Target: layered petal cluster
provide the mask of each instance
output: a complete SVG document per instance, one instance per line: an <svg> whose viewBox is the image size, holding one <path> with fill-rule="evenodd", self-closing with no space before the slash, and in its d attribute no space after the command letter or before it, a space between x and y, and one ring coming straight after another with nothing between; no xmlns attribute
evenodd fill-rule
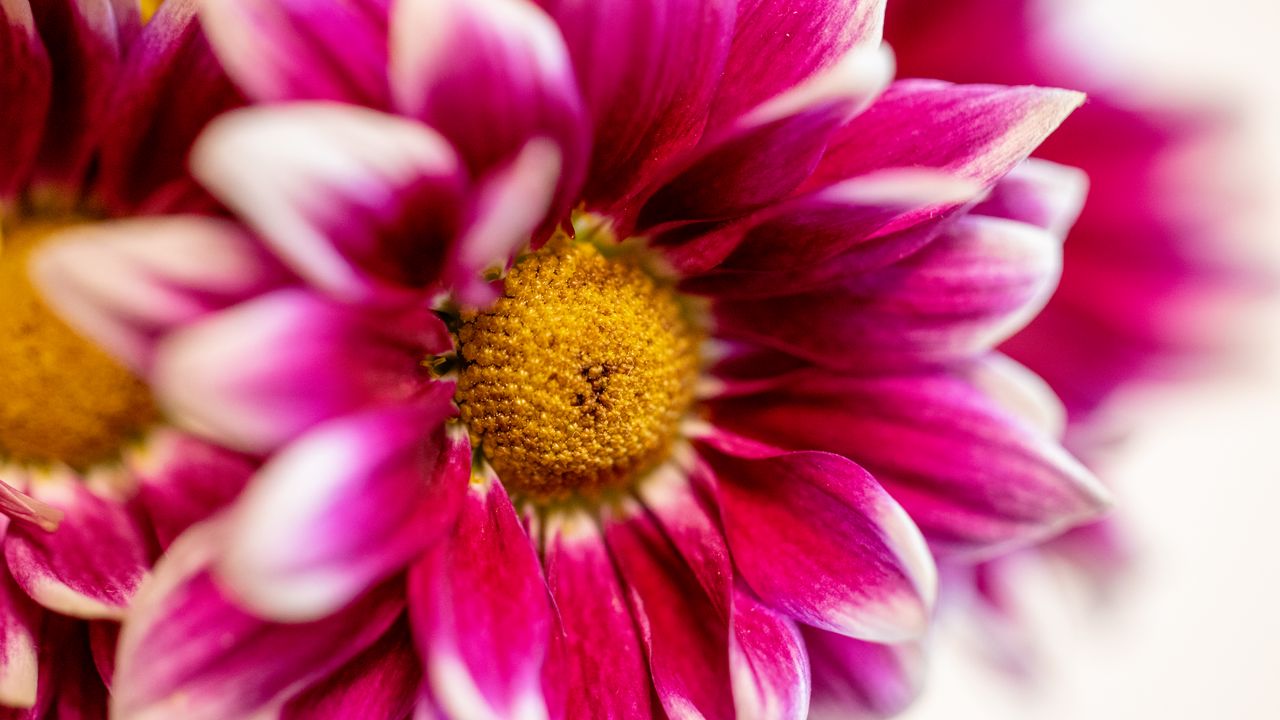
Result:
<svg viewBox="0 0 1280 720"><path fill-rule="evenodd" d="M266 711L294 717L711 717L805 718L815 686L855 702L867 652L903 652L876 644L918 640L929 622L937 577L931 552L970 558L1039 540L1098 514L1106 493L1056 442L1062 409L1035 377L994 350L1044 305L1060 273L1061 240L1084 191L1078 172L1025 158L1083 99L1074 91L892 79L892 58L880 45L884 3L695 0L367 0L319 5L301 0L210 0L200 13L218 56L255 106L218 118L196 144L193 173L239 222L181 216L75 229L39 257L47 294L79 327L146 374L165 412L182 427L266 462L226 511L180 535L145 586L122 633L112 704L119 717L239 718ZM556 494L496 462L463 396L459 368L480 362L458 328L522 298L517 274L561 263L568 242L606 259L633 252L654 270L646 286L686 308L704 353L697 392L660 461L599 493L566 471ZM571 343L550 326L498 325L550 347ZM89 263L118 269L109 283L75 271ZM626 371L626 364L581 368L588 381ZM525 453L561 457L563 448L518 447Z"/></svg>
<svg viewBox="0 0 1280 720"><path fill-rule="evenodd" d="M173 0L144 26L142 7L136 2L101 0L6 0L0 4L0 320L0 423L0 548L0 715L27 718L104 717L119 623L159 546L209 510L207 505L152 523L152 494L196 486L201 478L217 479L206 501L223 502L251 471L247 461L173 429L145 412L136 438L111 425L121 414L108 403L141 394L124 372L67 331L32 292L25 261L31 245L40 245L53 229L167 208L204 209L211 202L186 173L185 155L201 126L216 112L243 102L205 43L190 2ZM111 268L76 266L89 287L111 275Z"/></svg>

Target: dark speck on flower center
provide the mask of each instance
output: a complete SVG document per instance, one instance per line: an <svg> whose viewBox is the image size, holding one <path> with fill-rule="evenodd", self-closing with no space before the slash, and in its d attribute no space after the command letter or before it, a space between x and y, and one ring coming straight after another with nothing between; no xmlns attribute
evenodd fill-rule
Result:
<svg viewBox="0 0 1280 720"><path fill-rule="evenodd" d="M156 410L146 386L104 352L71 330L45 305L31 283L27 269L30 253L56 232L79 222L78 217L48 218L33 217L4 222L0 236L0 460L40 465L61 463L82 470L96 464L117 460L123 447L157 418Z"/></svg>
<svg viewBox="0 0 1280 720"><path fill-rule="evenodd" d="M458 330L460 365L456 399L478 449L511 492L543 501L595 496L606 490L624 488L664 459L691 404L699 367L698 346L700 338L673 288L649 275L632 257L608 257L593 244L559 236L515 266L506 279L504 296L487 311L464 318Z"/></svg>

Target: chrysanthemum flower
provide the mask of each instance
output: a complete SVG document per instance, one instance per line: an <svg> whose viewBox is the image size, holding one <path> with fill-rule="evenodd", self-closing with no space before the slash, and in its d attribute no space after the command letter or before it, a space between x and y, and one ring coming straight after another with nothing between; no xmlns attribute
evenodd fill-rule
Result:
<svg viewBox="0 0 1280 720"><path fill-rule="evenodd" d="M102 716L118 620L145 574L156 541L138 508L126 504L144 482L161 491L173 480L194 481L201 457L220 462L217 488L229 487L237 459L166 428L146 386L128 369L67 327L42 301L28 275L28 261L60 230L164 207L192 207L201 195L186 174L183 157L204 120L239 97L201 38L189 3L173 2L145 27L139 3L99 0L7 0L0 4L0 507L4 557L0 573L0 703L25 718ZM185 523L175 514L155 529L175 535ZM95 267L93 276L110 275L110 268Z"/></svg>
<svg viewBox="0 0 1280 720"><path fill-rule="evenodd" d="M1089 199L1066 239L1062 282L1044 310L1000 348L1044 378L1064 403L1061 418L1069 447L1090 462L1103 461L1099 438L1119 430L1103 406L1116 392L1202 360L1223 338L1206 319L1239 298L1246 273L1235 267L1223 230L1206 223L1195 203L1212 208L1220 194L1211 172L1192 177L1170 177L1168 161L1180 151L1214 136L1218 121L1212 112L1174 105L1135 105L1114 87L1100 82L1091 47L1051 35L1047 20L1055 3L1024 0L897 0L890 5L886 35L899 54L901 75L967 82L1034 83L1087 89L1091 98L1034 155L1085 170L1090 184ZM988 653L999 665L1019 673L1032 670L1032 639L1011 612L1018 589L1008 573L1012 557L979 564L954 564L943 572L943 594L969 610L963 620L980 625ZM852 681L867 715L891 715L903 709L919 692L922 673L916 648L871 646L860 649ZM1038 555L1065 559L1102 590L1115 581L1128 556L1125 528L1111 519L1078 527L1035 548ZM816 698L824 679L815 676Z"/></svg>
<svg viewBox="0 0 1280 720"><path fill-rule="evenodd" d="M1061 217L1079 204L1080 176L1061 167L1021 161L1082 99L1064 90L891 81L891 60L879 47L883 2L404 0L333 4L231 0L203 5L206 29L235 80L263 106L233 113L212 125L193 153L194 172L246 229L189 217L80 230L42 257L49 293L88 332L144 368L170 416L231 448L270 458L231 510L181 537L140 596L122 636L113 707L124 717L233 718L271 707L295 716L420 713L428 717L805 717L811 661L844 662L852 638L890 643L918 637L927 625L936 579L925 536L947 551L973 553L1031 541L1098 513L1102 489L1040 426L1045 391L1027 372L991 351L1044 303L1059 273ZM178 317L156 311L156 292L188 309L211 287L232 288L247 266L274 280L228 309ZM219 252L200 268L149 262L144 248L164 245L173 254ZM96 284L78 268L104 262L119 272ZM272 249L296 281L259 255L257 242Z"/></svg>

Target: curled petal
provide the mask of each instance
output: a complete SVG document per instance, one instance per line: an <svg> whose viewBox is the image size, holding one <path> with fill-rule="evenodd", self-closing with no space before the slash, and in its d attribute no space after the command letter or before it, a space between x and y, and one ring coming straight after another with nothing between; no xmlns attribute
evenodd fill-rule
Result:
<svg viewBox="0 0 1280 720"><path fill-rule="evenodd" d="M450 717L534 720L548 717L541 672L552 627L551 603L535 549L500 482L472 483L463 502L453 534L434 545L410 571L411 616L419 649L425 660L432 699Z"/></svg>
<svg viewBox="0 0 1280 720"><path fill-rule="evenodd" d="M904 511L867 472L842 456L817 452L778 453L767 457L735 457L702 441L699 449L716 477L723 520L734 562L745 583L769 606L799 621L851 636L882 641L916 638L926 629L936 591L936 570L921 535Z"/></svg>
<svg viewBox="0 0 1280 720"><path fill-rule="evenodd" d="M270 293L185 328L167 337L159 350L152 378L156 393L176 421L233 448L250 452L265 452L291 440L318 423L361 409L419 398L433 384L421 360L447 347L447 331L437 316L422 308L371 315L296 288Z"/></svg>
<svg viewBox="0 0 1280 720"><path fill-rule="evenodd" d="M808 627L804 627L804 638L813 665L813 696L811 717L815 720L841 720L853 717L891 717L904 711L921 692L925 673L925 655L919 643L891 645L871 643Z"/></svg>
<svg viewBox="0 0 1280 720"><path fill-rule="evenodd" d="M903 506L939 551L989 554L1043 539L1095 516L1106 506L1106 493L1097 480L1048 434L1036 408L1030 407L1020 370L995 361L973 370L937 371L893 377L831 377L817 373L792 377L775 391L713 402L715 421L738 431L793 447L819 449L844 455L867 467ZM1001 387L993 397L988 388Z"/></svg>
<svg viewBox="0 0 1280 720"><path fill-rule="evenodd" d="M746 589L739 587L734 589L730 659L737 719L743 720L803 720L808 717L811 684L810 659L796 624L765 606Z"/></svg>
<svg viewBox="0 0 1280 720"><path fill-rule="evenodd" d="M38 250L32 261L32 272L46 300L69 322L142 376L150 372L158 339L172 331L201 317L282 285L288 274L240 229L225 221L192 217L157 217L100 223L72 228Z"/></svg>
<svg viewBox="0 0 1280 720"><path fill-rule="evenodd" d="M287 621L312 620L336 611L368 588L403 569L413 556L449 529L469 474L470 446L464 434L445 431L444 422L453 411L450 385L437 385L420 405L382 408L341 418L320 426L283 450L261 469L226 519L232 533L214 567L217 575L243 604L264 616Z"/></svg>
<svg viewBox="0 0 1280 720"><path fill-rule="evenodd" d="M245 220L297 273L321 289L347 301L367 299L376 292L429 285L439 278L449 246L459 229L464 187L463 171L451 146L439 135L421 123L360 108L328 103L299 103L273 107L259 107L231 112L211 124L192 151L192 169L197 178Z"/></svg>
<svg viewBox="0 0 1280 720"><path fill-rule="evenodd" d="M885 369L951 361L984 353L1018 330L1046 303L1061 273L1061 240L1043 230L1008 220L978 216L964 216L922 250L900 262L877 271L850 276L830 288L768 298L720 301L714 306L721 336L747 340L840 370Z"/></svg>
<svg viewBox="0 0 1280 720"><path fill-rule="evenodd" d="M112 716L148 720L181 717L191 720L221 720L277 709L295 692L334 671L380 639L404 612L403 585L395 583L367 594L339 612L312 623L276 624L246 612L229 599L214 581L208 567L227 535L216 519L192 529L175 544L156 567L155 574L139 594L122 630L111 704Z"/></svg>
<svg viewBox="0 0 1280 720"><path fill-rule="evenodd" d="M6 567L0 567L0 706L16 708L30 708L36 703L39 671L37 651L37 637L40 631L42 612L15 582Z"/></svg>
<svg viewBox="0 0 1280 720"><path fill-rule="evenodd" d="M570 208L578 194L585 174L589 148L589 124L564 42L553 20L528 0L397 0L393 10L391 76L398 107L437 129L454 144L475 176L507 162L533 138L547 137L559 146L562 174L555 195L554 218Z"/></svg>
<svg viewBox="0 0 1280 720"><path fill-rule="evenodd" d="M1056 236L1065 236L1080 215L1088 188L1088 178L1084 171L1042 160L1032 158L1023 162L996 183L988 197L972 210L976 214L1009 219L1045 229Z"/></svg>
<svg viewBox="0 0 1280 720"><path fill-rule="evenodd" d="M29 490L33 498L59 509L64 515L56 530L50 531L23 523L12 523L4 540L5 556L15 580L36 602L56 612L84 619L120 619L148 569L148 546L137 521L121 499L95 493L79 479L60 472L32 482Z"/></svg>

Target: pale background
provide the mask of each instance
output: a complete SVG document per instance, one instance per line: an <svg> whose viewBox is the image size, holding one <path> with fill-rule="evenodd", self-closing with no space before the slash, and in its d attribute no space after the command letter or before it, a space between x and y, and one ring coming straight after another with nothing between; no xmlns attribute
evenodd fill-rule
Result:
<svg viewBox="0 0 1280 720"><path fill-rule="evenodd" d="M1219 379L1176 394L1145 394L1128 404L1143 417L1126 451L1111 472L1121 485L1119 503L1134 524L1140 564L1108 609L1098 609L1056 575L1038 575L1025 609L1033 618L1042 664L1037 683L1020 686L983 663L956 622L940 633L925 699L906 716L910 720L1094 720L1159 718L1163 720L1280 720L1280 305L1273 303L1255 312L1245 330L1255 343L1248 362ZM1213 93L1244 105L1246 125L1238 138L1253 169L1242 163L1239 174L1259 195L1257 216L1245 219L1261 256L1280 268L1280 0L1062 0L1076 3L1087 19L1069 27L1111 59L1117 77L1142 76L1156 68L1166 79L1164 91Z"/></svg>

